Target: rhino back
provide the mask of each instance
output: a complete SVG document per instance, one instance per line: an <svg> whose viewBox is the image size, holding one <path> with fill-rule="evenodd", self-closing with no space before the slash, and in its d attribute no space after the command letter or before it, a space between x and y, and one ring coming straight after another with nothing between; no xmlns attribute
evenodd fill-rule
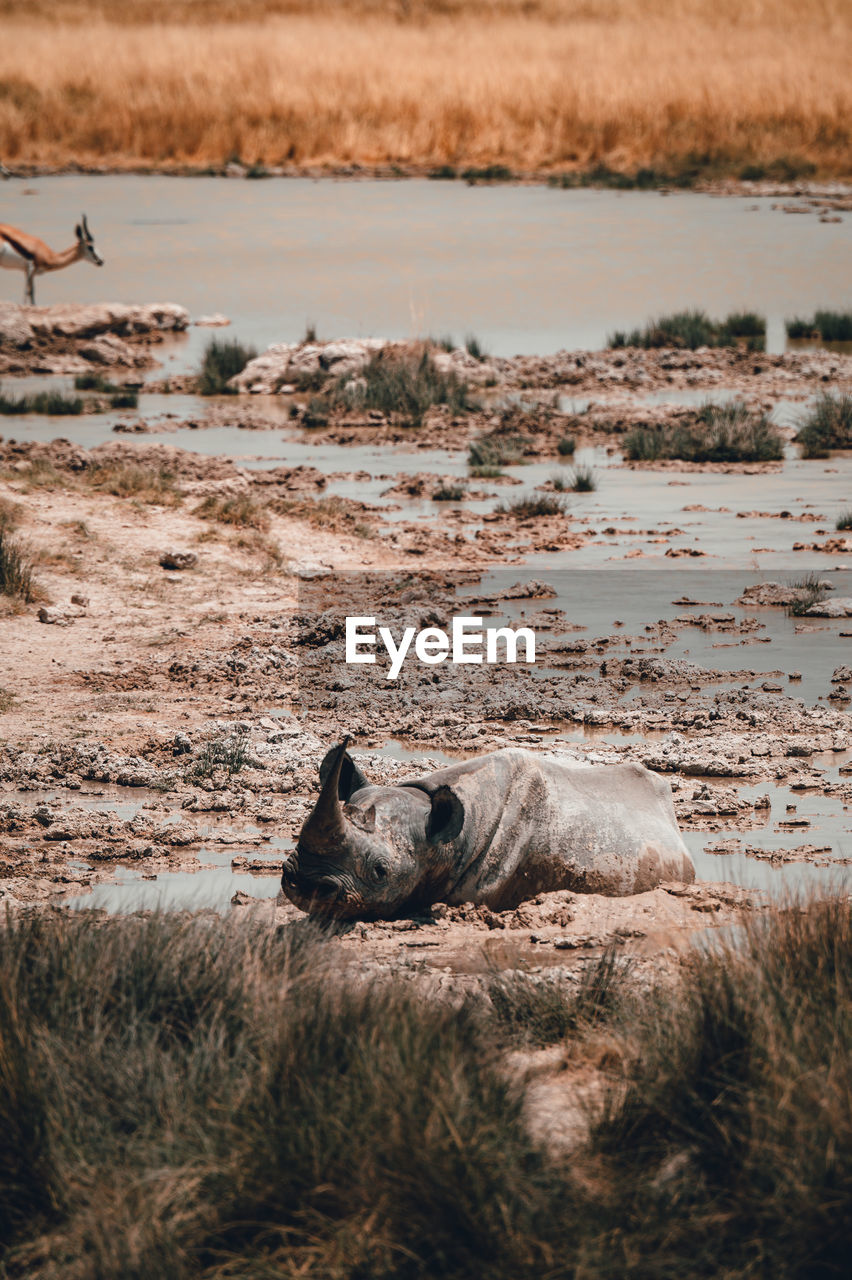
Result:
<svg viewBox="0 0 852 1280"><path fill-rule="evenodd" d="M667 880L694 880L694 867L678 829L668 783L637 764L582 766L512 747L468 764L481 766L457 772L452 784L465 804L465 824L456 844L457 877L447 899L451 902L478 901L497 909L507 909L541 892L561 888L615 895L641 892Z"/></svg>

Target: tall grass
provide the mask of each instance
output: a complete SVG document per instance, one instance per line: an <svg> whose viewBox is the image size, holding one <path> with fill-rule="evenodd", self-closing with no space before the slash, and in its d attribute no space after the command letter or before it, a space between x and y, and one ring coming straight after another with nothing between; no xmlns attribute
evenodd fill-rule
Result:
<svg viewBox="0 0 852 1280"><path fill-rule="evenodd" d="M83 411L83 400L79 397L70 397L59 391L42 391L18 396L6 394L0 386L0 414L7 416L15 416L29 414L41 414L51 416L77 416Z"/></svg>
<svg viewBox="0 0 852 1280"><path fill-rule="evenodd" d="M38 0L4 5L4 38L0 56L0 151L5 161L222 164L235 155L257 170L276 164L394 163L475 175L537 169L663 175L799 171L806 165L849 176L847 124L852 103L848 9L843 0L722 0L619 0L533 0L428 0L423 4L362 0L353 5L265 0L167 3L163 0L121 5L117 0L69 0L56 6Z"/></svg>
<svg viewBox="0 0 852 1280"><path fill-rule="evenodd" d="M447 405L454 415L472 407L467 383L452 372L446 373L439 370L427 349L418 352L402 354L380 352L375 354L356 379L349 374L341 376L326 395L330 403L355 409L380 411L389 418L399 418L413 426L421 425L428 410L434 406Z"/></svg>
<svg viewBox="0 0 852 1280"><path fill-rule="evenodd" d="M230 379L240 373L257 354L256 349L242 345L238 340L212 339L205 348L198 380L198 391L202 396L228 394L231 390L227 385Z"/></svg>
<svg viewBox="0 0 852 1280"><path fill-rule="evenodd" d="M618 1196L610 1199L612 1233L597 1260L600 1275L839 1277L848 1269L847 1243L852 1226L852 916L848 899L840 897L805 909L793 907L747 923L741 942L716 948L695 959L675 998L665 994L643 1008L627 1089L612 1093L606 1118L593 1135Z"/></svg>
<svg viewBox="0 0 852 1280"><path fill-rule="evenodd" d="M33 564L26 551L10 532L11 524L0 522L0 594L9 597L16 597L26 603L30 603L42 597L35 583Z"/></svg>
<svg viewBox="0 0 852 1280"><path fill-rule="evenodd" d="M649 461L668 458L694 462L763 462L780 460L783 456L783 439L766 414L752 414L741 401L722 405L706 404L700 408L693 421L667 425L633 428L624 438L624 454L630 461Z"/></svg>
<svg viewBox="0 0 852 1280"><path fill-rule="evenodd" d="M607 345L612 348L631 347L653 348L672 347L691 349L702 347L725 347L743 344L752 350L763 350L765 345L766 327L765 318L753 312L731 313L722 321L714 321L699 309L675 313L649 321L645 327L628 332L618 331L608 336Z"/></svg>
<svg viewBox="0 0 852 1280"><path fill-rule="evenodd" d="M117 461L97 464L83 473L84 481L96 489L118 497L134 499L140 502L173 506L180 504L183 495L175 476L167 467L131 462Z"/></svg>
<svg viewBox="0 0 852 1280"><path fill-rule="evenodd" d="M803 339L812 338L824 341L852 341L852 311L842 312L838 311L820 310L810 319L796 318L785 321L785 328L788 337L792 339Z"/></svg>
<svg viewBox="0 0 852 1280"><path fill-rule="evenodd" d="M818 397L812 408L805 416L795 438L803 458L823 458L828 456L832 449L852 449L852 394L827 392Z"/></svg>
<svg viewBox="0 0 852 1280"><path fill-rule="evenodd" d="M270 523L268 513L264 505L249 494L230 495L226 494L211 494L204 498L200 504L194 509L193 514L201 518L241 527L250 527L267 532Z"/></svg>
<svg viewBox="0 0 852 1280"><path fill-rule="evenodd" d="M336 950L310 922L278 929L250 921L160 916L105 921L86 913L5 917L0 925L0 1263L10 1280L145 1278L372 1280L535 1280L573 1277L825 1277L846 1275L852 1215L852 905L840 896L747 919L734 937L688 957L680 982L636 990L613 950L589 965L576 993L547 977L496 975L488 981L488 1002L423 999L402 979L370 980L335 963ZM603 1026L607 1057L620 1065L583 1149L563 1159L532 1141L525 1127L524 1097L501 1058L506 1043L565 1043L571 1059L590 1064Z"/></svg>

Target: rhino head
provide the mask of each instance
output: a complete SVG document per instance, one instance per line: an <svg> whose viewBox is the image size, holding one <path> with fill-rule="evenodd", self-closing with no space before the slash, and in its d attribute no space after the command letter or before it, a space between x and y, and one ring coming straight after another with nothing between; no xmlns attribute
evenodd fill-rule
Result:
<svg viewBox="0 0 852 1280"><path fill-rule="evenodd" d="M347 737L327 754L320 768L321 792L299 835L295 851L283 864L282 892L301 909L334 918L392 919L435 901L450 882L452 860L445 847L460 833L465 816L461 803L449 787L439 787L432 794L414 784L390 787L372 785L347 754Z"/></svg>

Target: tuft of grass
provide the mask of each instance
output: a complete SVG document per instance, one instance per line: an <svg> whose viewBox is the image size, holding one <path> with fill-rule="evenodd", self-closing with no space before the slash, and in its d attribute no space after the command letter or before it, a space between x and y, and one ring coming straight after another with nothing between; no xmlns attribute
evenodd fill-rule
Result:
<svg viewBox="0 0 852 1280"><path fill-rule="evenodd" d="M597 490L597 484L594 469L588 466L575 466L570 474L570 481L569 486L572 492L591 492Z"/></svg>
<svg viewBox="0 0 852 1280"><path fill-rule="evenodd" d="M318 340L317 326L315 322L309 320L306 323L305 331L302 338L302 345L316 344Z"/></svg>
<svg viewBox="0 0 852 1280"><path fill-rule="evenodd" d="M482 479L495 479L505 475L502 469L499 465L493 464L470 465L470 473L472 477Z"/></svg>
<svg viewBox="0 0 852 1280"><path fill-rule="evenodd" d="M499 513L509 515L519 519L525 519L561 515L565 515L567 508L564 498L546 494L542 494L518 499L500 504L496 509Z"/></svg>
<svg viewBox="0 0 852 1280"><path fill-rule="evenodd" d="M442 164L430 170L428 177L432 180L453 180L457 178L458 174L455 166L448 164Z"/></svg>
<svg viewBox="0 0 852 1280"><path fill-rule="evenodd" d="M167 467L130 462L105 462L90 468L84 473L84 480L95 489L123 498L131 498L141 502L171 506L179 504L183 496L173 473Z"/></svg>
<svg viewBox="0 0 852 1280"><path fill-rule="evenodd" d="M186 781L212 778L218 769L223 769L229 779L246 765L248 751L247 734L239 732L207 742L185 772Z"/></svg>
<svg viewBox="0 0 852 1280"><path fill-rule="evenodd" d="M78 397L70 397L59 391L45 391L19 396L8 396L0 387L0 414L8 416L31 414L39 414L49 416L77 416L83 411L83 401Z"/></svg>
<svg viewBox="0 0 852 1280"><path fill-rule="evenodd" d="M643 328L628 332L617 331L607 337L607 345L611 348L638 347L647 349L669 347L692 349L703 347L724 347L744 345L751 350L763 350L765 346L766 326L765 318L753 312L731 313L722 321L712 320L704 311L697 309L679 312L652 320Z"/></svg>
<svg viewBox="0 0 852 1280"><path fill-rule="evenodd" d="M785 328L789 339L815 339L828 342L852 341L852 311L844 311L818 310L810 320L798 317L785 321Z"/></svg>
<svg viewBox="0 0 852 1280"><path fill-rule="evenodd" d="M111 409L121 409L134 408L138 407L138 394L135 390L129 389L122 389L112 393L109 398L109 404Z"/></svg>
<svg viewBox="0 0 852 1280"><path fill-rule="evenodd" d="M801 577L790 582L789 586L798 593L798 597L789 605L786 611L788 615L797 616L804 616L811 606L822 601L829 595L818 573L811 571Z"/></svg>
<svg viewBox="0 0 852 1280"><path fill-rule="evenodd" d="M660 459L677 459L699 463L704 462L775 461L783 458L783 439L766 414L753 415L741 401L722 405L706 404L699 409L693 421L660 426L640 426L627 433L624 440L624 454L630 461L650 461Z"/></svg>
<svg viewBox="0 0 852 1280"><path fill-rule="evenodd" d="M500 467L511 465L517 465L523 462L524 439L518 435L493 432L473 440L469 445L468 458L468 466L481 476L483 468L491 469L493 475L501 474Z"/></svg>
<svg viewBox="0 0 852 1280"><path fill-rule="evenodd" d="M301 425L308 429L322 429L328 425L330 415L327 401L320 395L314 395L309 400L301 420Z"/></svg>
<svg viewBox="0 0 852 1280"><path fill-rule="evenodd" d="M640 1274L647 1276L840 1276L847 1267L845 1253L852 1214L852 1111L849 1104L849 1055L852 1050L852 914L848 898L839 897L744 919L741 941L718 944L695 956L681 985L643 1002L631 1027L636 1039L626 1081L611 1090L603 1119L592 1131L592 1145L602 1158L597 1186L608 1182L611 1235L596 1247L594 1275L633 1274L630 1259L642 1258Z"/></svg>
<svg viewBox="0 0 852 1280"><path fill-rule="evenodd" d="M10 710L16 701L16 695L7 689L0 687L0 715Z"/></svg>
<svg viewBox="0 0 852 1280"><path fill-rule="evenodd" d="M192 513L201 518L239 527L256 529L260 531L268 530L270 522L268 512L264 505L248 494L231 495L227 494L207 495Z"/></svg>
<svg viewBox="0 0 852 1280"><path fill-rule="evenodd" d="M466 496L466 488L463 484L453 485L445 485L441 486L432 493L432 501L460 501Z"/></svg>
<svg viewBox="0 0 852 1280"><path fill-rule="evenodd" d="M483 362L489 358L489 353L482 345L474 334L468 334L465 338L464 344L468 354L478 361Z"/></svg>
<svg viewBox="0 0 852 1280"><path fill-rule="evenodd" d="M99 373L91 372L87 372L75 376L74 385L76 390L87 391L95 391L109 395L118 394L128 389L123 386L112 382Z"/></svg>
<svg viewBox="0 0 852 1280"><path fill-rule="evenodd" d="M802 458L825 458L836 448L847 449L852 447L852 394L826 392L818 397L814 405L806 415L795 438L800 447Z"/></svg>
<svg viewBox="0 0 852 1280"><path fill-rule="evenodd" d="M355 379L349 373L338 378L328 394L330 403L365 411L373 410L381 412L390 419L397 418L412 426L421 426L428 409L445 404L453 414L463 413L472 407L468 385L453 372L445 373L438 369L426 346L421 351L404 354L380 351L375 354Z"/></svg>
<svg viewBox="0 0 852 1280"><path fill-rule="evenodd" d="M230 379L240 373L257 354L254 348L242 345L237 339L224 340L214 338L206 345L198 380L198 393L205 396L230 394L231 390L227 385Z"/></svg>
<svg viewBox="0 0 852 1280"><path fill-rule="evenodd" d="M569 436L562 436L557 443L557 450L560 455L566 457L573 457L576 447L576 438Z"/></svg>
<svg viewBox="0 0 852 1280"><path fill-rule="evenodd" d="M12 533L21 522L24 510L23 505L0 496L0 532Z"/></svg>
<svg viewBox="0 0 852 1280"><path fill-rule="evenodd" d="M839 516L836 522L836 529L839 531L847 531L852 530L852 509L848 509Z"/></svg>
<svg viewBox="0 0 852 1280"><path fill-rule="evenodd" d="M0 594L19 599L26 603L31 603L41 598L41 594L35 582L33 562L22 546L11 534L8 528L0 524Z"/></svg>

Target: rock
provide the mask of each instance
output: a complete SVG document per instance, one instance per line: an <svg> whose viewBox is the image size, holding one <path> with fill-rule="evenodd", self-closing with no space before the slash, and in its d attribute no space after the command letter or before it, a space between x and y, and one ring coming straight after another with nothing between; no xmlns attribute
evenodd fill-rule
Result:
<svg viewBox="0 0 852 1280"><path fill-rule="evenodd" d="M171 550L163 553L160 557L159 562L160 566L167 570L189 570L197 565L197 556L195 552Z"/></svg>
<svg viewBox="0 0 852 1280"><path fill-rule="evenodd" d="M50 608L42 606L38 611L38 618L41 623L50 625L67 626L71 625L75 620L78 615L67 613L55 608Z"/></svg>
<svg viewBox="0 0 852 1280"><path fill-rule="evenodd" d="M852 617L852 597L844 597L816 603L807 610L807 616L829 618L835 618Z"/></svg>
<svg viewBox="0 0 852 1280"><path fill-rule="evenodd" d="M841 666L835 669L831 678L831 683L845 683L852 682L852 667L848 666Z"/></svg>
<svg viewBox="0 0 852 1280"><path fill-rule="evenodd" d="M34 334L38 336L91 338L106 334L125 336L185 330L189 324L189 314L185 308L175 304L139 304L106 303L86 305L62 304L46 307L27 308L26 317Z"/></svg>
<svg viewBox="0 0 852 1280"><path fill-rule="evenodd" d="M199 317L193 322L196 327L225 327L230 325L230 319L221 313L214 313Z"/></svg>
<svg viewBox="0 0 852 1280"><path fill-rule="evenodd" d="M89 604L89 598L77 593L76 593L71 596L71 603L86 609Z"/></svg>

